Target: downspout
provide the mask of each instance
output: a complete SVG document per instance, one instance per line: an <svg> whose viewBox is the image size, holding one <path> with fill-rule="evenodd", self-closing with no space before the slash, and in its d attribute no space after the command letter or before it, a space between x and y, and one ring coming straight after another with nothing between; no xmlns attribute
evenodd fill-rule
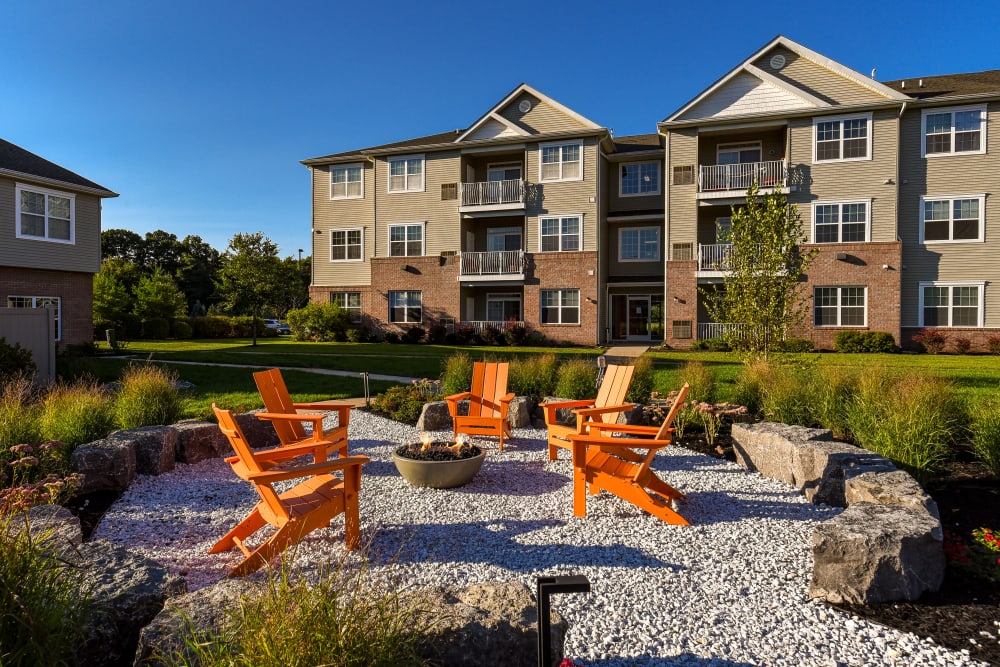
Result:
<svg viewBox="0 0 1000 667"><path fill-rule="evenodd" d="M671 250L670 225L670 195L669 190L671 185L670 168L670 137L668 133L663 135L665 140L664 151L664 189L664 265L663 294L663 337L665 341L668 336L668 323L667 310L671 302L667 299L668 288L667 279L669 262L672 256Z"/></svg>
<svg viewBox="0 0 1000 667"><path fill-rule="evenodd" d="M902 170L900 156L903 143L903 117L908 105L908 101L903 101L897 119L896 177L895 192L896 196L895 207L896 211L895 222L895 238L900 244L900 266L896 268L900 272L899 289L897 296L897 302L900 306L899 312L900 316L897 332L897 339L901 344L902 340L903 317L902 308L903 289L902 270L903 253L902 242L900 231L900 216L901 198Z"/></svg>

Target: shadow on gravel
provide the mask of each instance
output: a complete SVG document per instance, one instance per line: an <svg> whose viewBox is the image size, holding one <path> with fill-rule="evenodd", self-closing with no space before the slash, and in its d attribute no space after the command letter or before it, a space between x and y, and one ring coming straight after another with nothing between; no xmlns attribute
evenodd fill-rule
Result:
<svg viewBox="0 0 1000 667"><path fill-rule="evenodd" d="M614 658L586 661L587 667L619 667L624 664L633 665L637 667L671 667L679 665L695 667L706 665L713 667L758 667L755 663L742 662L716 658L708 658L688 653L678 655L667 658L645 656L624 658Z"/></svg>
<svg viewBox="0 0 1000 667"><path fill-rule="evenodd" d="M691 492L678 505L678 511L693 524L702 526L720 523L734 523L749 519L760 518L789 521L820 521L830 518L843 510L815 505L789 502L789 494L783 493L765 494L774 496L775 501L744 497L737 491L722 492L718 491ZM761 496L761 492L753 492L753 496Z"/></svg>

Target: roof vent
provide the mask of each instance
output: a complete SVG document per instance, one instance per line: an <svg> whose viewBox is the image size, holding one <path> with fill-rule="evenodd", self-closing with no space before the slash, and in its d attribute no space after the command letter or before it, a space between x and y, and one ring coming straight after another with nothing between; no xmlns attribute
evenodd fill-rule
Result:
<svg viewBox="0 0 1000 667"><path fill-rule="evenodd" d="M906 84L905 80L903 81L901 81L901 89L905 89Z"/></svg>
<svg viewBox="0 0 1000 667"><path fill-rule="evenodd" d="M919 79L918 83L918 87L923 87L923 79Z"/></svg>
<svg viewBox="0 0 1000 667"><path fill-rule="evenodd" d="M780 54L776 54L771 57L769 63L771 68L775 70L779 70L784 67L786 63L786 59L784 55Z"/></svg>

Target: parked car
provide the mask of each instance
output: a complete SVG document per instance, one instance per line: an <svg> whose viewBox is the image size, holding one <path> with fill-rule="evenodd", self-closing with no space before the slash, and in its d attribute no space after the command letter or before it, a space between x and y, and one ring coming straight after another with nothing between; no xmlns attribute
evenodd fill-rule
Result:
<svg viewBox="0 0 1000 667"><path fill-rule="evenodd" d="M282 322L275 319L265 319L264 322L265 327L271 329L275 329L279 335L290 335L291 333L290 325L286 322Z"/></svg>

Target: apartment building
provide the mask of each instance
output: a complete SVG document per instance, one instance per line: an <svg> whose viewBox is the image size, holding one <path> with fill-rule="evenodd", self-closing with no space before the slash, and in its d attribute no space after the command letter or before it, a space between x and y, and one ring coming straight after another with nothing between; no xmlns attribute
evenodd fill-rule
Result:
<svg viewBox="0 0 1000 667"><path fill-rule="evenodd" d="M479 332L489 325L501 329L516 321L552 340L591 345L606 341L611 335L662 340L662 330L652 325L654 309L663 309L663 227L662 150L658 134L616 139L604 128L523 83L465 129L302 161L313 173L313 274L311 300L335 302L378 331L400 331L412 326L464 326Z"/></svg>
<svg viewBox="0 0 1000 667"><path fill-rule="evenodd" d="M723 287L731 251L726 239L732 208L744 202L747 188L755 181L763 193L780 189L798 209L807 232L802 244L819 250L803 285L812 313L802 333L821 348L832 348L835 332L846 329L888 331L905 347L920 327L945 327L980 346L1000 329L1000 266L994 261L1000 242L987 226L1000 215L1000 160L997 155L1000 108L1000 70L880 82L779 35L660 123L655 134L620 137L523 83L466 129L302 161L313 173L313 301L335 301L379 331L462 324L476 330L518 321L554 340L593 345L642 339L681 348L718 335L728 323L709 321L704 294Z"/></svg>

